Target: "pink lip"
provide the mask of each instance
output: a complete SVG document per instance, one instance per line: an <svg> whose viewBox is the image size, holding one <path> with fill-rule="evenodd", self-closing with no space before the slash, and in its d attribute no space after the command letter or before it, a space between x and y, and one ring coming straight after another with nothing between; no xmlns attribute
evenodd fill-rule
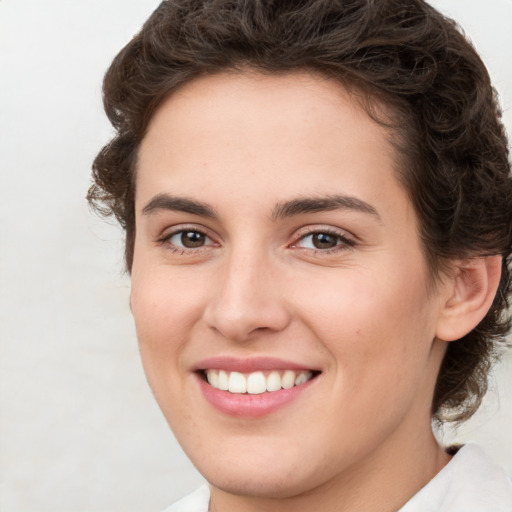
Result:
<svg viewBox="0 0 512 512"><path fill-rule="evenodd" d="M206 400L218 410L228 415L236 417L253 419L262 417L270 414L285 406L296 399L305 392L316 379L314 379L293 388L253 395L249 394L236 394L225 391L219 390L211 386L198 375L199 386Z"/></svg>
<svg viewBox="0 0 512 512"><path fill-rule="evenodd" d="M201 361L195 368L197 380L201 391L206 400L219 411L230 416L252 419L262 417L270 414L293 402L309 389L316 380L316 377L303 384L287 389L259 394L237 394L217 389L208 384L199 373L200 370L211 369L221 369L229 372L234 371L242 373L250 373L256 371L289 370L301 371L314 370L313 368L303 365L279 359L263 357L244 359L229 357L213 357Z"/></svg>
<svg viewBox="0 0 512 512"><path fill-rule="evenodd" d="M276 358L264 357L240 358L221 356L201 360L192 370L219 369L230 371L236 371L242 373L250 373L256 371L288 370L303 371L311 370L316 371L317 369L312 367Z"/></svg>

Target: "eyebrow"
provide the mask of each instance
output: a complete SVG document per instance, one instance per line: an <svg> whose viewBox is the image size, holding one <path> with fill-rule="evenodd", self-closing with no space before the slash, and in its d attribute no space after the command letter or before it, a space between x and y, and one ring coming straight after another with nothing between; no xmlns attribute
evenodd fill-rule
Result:
<svg viewBox="0 0 512 512"><path fill-rule="evenodd" d="M380 221L380 216L375 208L368 203L356 197L343 195L331 195L320 197L311 197L299 198L277 204L272 214L272 219L275 220L282 218L294 216L307 213L316 213L337 210L352 210L376 216Z"/></svg>
<svg viewBox="0 0 512 512"><path fill-rule="evenodd" d="M217 218L218 216L215 211L210 205L184 197L173 196L166 194L158 194L150 200L148 204L143 208L142 213L146 215L162 210L168 210L186 213L211 218Z"/></svg>
<svg viewBox="0 0 512 512"><path fill-rule="evenodd" d="M380 217L376 209L368 203L358 198L352 196L338 195L330 195L319 197L304 197L278 203L273 210L271 217L274 221L280 219L308 213L317 213L336 210L352 210L376 216L380 221ZM181 212L215 219L219 218L214 208L208 204L184 197L174 196L163 193L153 197L143 209L142 213L146 215L163 210L167 210Z"/></svg>

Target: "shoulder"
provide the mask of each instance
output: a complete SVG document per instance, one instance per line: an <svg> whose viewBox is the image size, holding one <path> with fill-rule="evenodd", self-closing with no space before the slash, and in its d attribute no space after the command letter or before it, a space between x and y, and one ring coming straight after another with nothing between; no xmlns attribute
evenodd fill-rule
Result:
<svg viewBox="0 0 512 512"><path fill-rule="evenodd" d="M475 444L471 443L462 447L443 470L408 502L399 512L485 512L489 511L498 512L510 512L512 508L512 482L503 469L489 458L480 447Z"/></svg>
<svg viewBox="0 0 512 512"><path fill-rule="evenodd" d="M180 500L164 510L163 512L208 512L210 492L207 485L204 485L181 499Z"/></svg>

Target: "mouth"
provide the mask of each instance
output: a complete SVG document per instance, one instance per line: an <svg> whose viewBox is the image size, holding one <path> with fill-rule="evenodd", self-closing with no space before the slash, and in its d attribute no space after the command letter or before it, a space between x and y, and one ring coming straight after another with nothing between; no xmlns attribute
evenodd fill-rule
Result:
<svg viewBox="0 0 512 512"><path fill-rule="evenodd" d="M206 401L218 411L231 417L246 419L256 419L265 417L286 407L297 401L311 396L311 390L316 388L315 384L322 373L319 368L313 368L299 363L271 357L238 358L227 356L217 356L200 361L194 369L201 392Z"/></svg>
<svg viewBox="0 0 512 512"><path fill-rule="evenodd" d="M315 378L321 372L313 370L297 370L289 369L285 370L259 371L254 371L249 373L245 373L220 369L206 369L199 371L199 375L212 387L217 390L224 391L233 394L241 395L245 394L252 395L258 395L286 390L303 385Z"/></svg>

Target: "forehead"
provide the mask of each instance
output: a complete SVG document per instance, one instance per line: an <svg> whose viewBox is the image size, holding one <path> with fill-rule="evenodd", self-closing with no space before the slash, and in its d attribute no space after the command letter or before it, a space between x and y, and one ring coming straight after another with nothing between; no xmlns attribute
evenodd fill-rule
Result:
<svg viewBox="0 0 512 512"><path fill-rule="evenodd" d="M370 95L351 87L350 91L338 81L313 72L299 71L280 74L264 74L250 70L244 72L223 72L197 78L179 88L167 97L153 115L148 128L149 132L164 128L173 130L173 118L177 119L175 125L179 125L180 131L191 129L189 136L210 130L210 123L236 123L239 128L249 125L256 126L257 121L265 123L265 133L269 132L278 125L293 127L295 131L304 126L303 121L310 121L319 126L322 117L329 123L341 115L340 108L344 111L342 116L359 120L354 125L354 129L361 128L365 129L367 135L376 135L379 139L383 132L382 126L372 121L362 105L367 105ZM372 100L372 110L385 114L387 107L376 99ZM312 136L311 132L304 135ZM326 116L329 111L332 115Z"/></svg>
<svg viewBox="0 0 512 512"><path fill-rule="evenodd" d="M290 185L285 169L293 170L293 174L314 187L315 175L320 171L337 175L345 170L374 166L374 175L395 169L396 151L389 141L389 133L369 117L357 97L336 81L312 73L299 72L282 75L264 75L254 72L241 73L226 73L202 77L191 82L169 96L154 114L139 152L137 195L143 192L149 172L153 181L172 177L174 186L185 180L195 180L195 188L200 183L202 187L220 177L218 173L229 173L233 185L237 178L248 180L250 175L257 175L259 181L269 178L274 185Z"/></svg>
<svg viewBox="0 0 512 512"><path fill-rule="evenodd" d="M137 232L144 227L144 210L159 194L189 199L213 209L225 232L263 234L274 214L282 205L306 198L318 199L336 195L370 205L382 222L381 238L388 236L406 246L420 246L417 215L408 195L398 178L396 149L390 141L388 131L370 117L357 98L337 82L305 73L287 75L225 74L204 77L188 84L164 102L154 115L140 149L137 172L135 201ZM358 215L357 226L367 222L368 217Z"/></svg>

